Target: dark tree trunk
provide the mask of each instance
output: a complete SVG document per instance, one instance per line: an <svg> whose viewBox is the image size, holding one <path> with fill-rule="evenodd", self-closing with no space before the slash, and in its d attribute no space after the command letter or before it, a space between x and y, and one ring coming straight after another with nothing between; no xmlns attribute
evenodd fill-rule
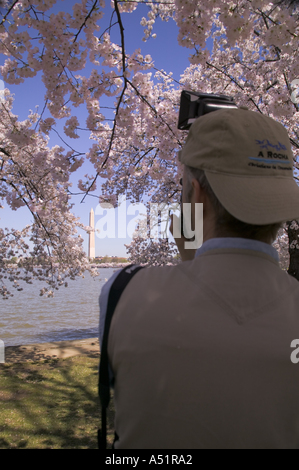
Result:
<svg viewBox="0 0 299 470"><path fill-rule="evenodd" d="M289 241L289 250L290 260L289 264L288 273L299 281L299 221L286 221L286 230L288 235Z"/></svg>

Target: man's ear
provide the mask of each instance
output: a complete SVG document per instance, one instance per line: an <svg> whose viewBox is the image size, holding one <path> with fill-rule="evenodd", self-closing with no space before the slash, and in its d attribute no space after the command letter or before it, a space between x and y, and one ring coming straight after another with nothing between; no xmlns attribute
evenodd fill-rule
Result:
<svg viewBox="0 0 299 470"><path fill-rule="evenodd" d="M198 202L202 203L205 202L206 194L205 192L196 178L193 178L191 182L192 188L192 197L194 201L194 202Z"/></svg>

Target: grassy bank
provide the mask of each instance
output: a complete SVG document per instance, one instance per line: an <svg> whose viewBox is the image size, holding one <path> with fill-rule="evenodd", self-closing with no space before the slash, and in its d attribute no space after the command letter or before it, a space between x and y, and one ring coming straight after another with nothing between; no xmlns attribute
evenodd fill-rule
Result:
<svg viewBox="0 0 299 470"><path fill-rule="evenodd" d="M0 420L0 448L49 448L53 449L64 448L97 448L97 431L100 425L100 408L97 390L98 384L98 369L99 361L98 357L76 356L65 359L51 359L34 362L29 362L0 365L0 403L1 407ZM108 414L108 441L112 443L113 435L113 410L112 405Z"/></svg>

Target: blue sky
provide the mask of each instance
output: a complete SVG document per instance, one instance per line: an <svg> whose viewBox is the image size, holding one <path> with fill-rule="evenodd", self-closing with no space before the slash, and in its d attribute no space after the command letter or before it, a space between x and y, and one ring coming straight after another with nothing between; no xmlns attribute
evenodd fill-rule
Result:
<svg viewBox="0 0 299 470"><path fill-rule="evenodd" d="M162 22L159 18L154 27L154 31L157 35L156 39L152 38L146 42L142 41L144 27L140 25L141 16L147 16L148 8L144 5L140 5L137 10L131 14L123 14L123 19L126 49L128 53L132 53L135 49L140 48L143 55L150 54L154 60L156 68L169 72L173 72L173 76L177 81L189 64L188 57L192 51L179 46L177 42L178 29L174 21ZM45 91L40 75L33 78L26 79L24 84L12 86L7 86L15 96L13 113L18 115L21 120L27 118L30 109L34 111L37 105L40 112L43 108ZM10 210L4 202L4 209L0 210L0 227L12 227L20 229L31 222L31 215L26 208L21 208L16 211ZM131 242L131 238L100 239L96 237L96 256L107 255L126 256L126 249L123 245ZM81 222L88 225L89 221L89 213L92 207L95 212L99 201L93 196L86 197L83 204L79 202L82 200L82 196L73 196L72 200L74 204L73 213L80 218ZM89 134L86 130L77 132L81 139L67 139L61 131L64 124L60 123L57 127L66 142L79 152L87 152L90 146ZM72 180L74 182L73 189L76 193L75 182L85 174L95 174L92 165L87 161L75 174ZM109 23L112 10L110 6L110 2L106 2L105 15L100 24L105 23L99 32L100 35ZM67 0L59 1L55 7L56 13L62 7L64 11L69 9L74 2ZM67 148L53 131L50 135L49 147L57 144ZM84 106L80 106L78 116L79 122L84 124L87 115ZM84 239L84 248L87 253L88 237L84 232L80 232ZM115 42L119 42L118 31L115 28L116 36L110 35ZM96 225L101 216L95 214L95 221ZM0 58L0 64L4 63L5 58L2 54ZM86 74L90 73L90 67L86 66ZM97 195L100 193L100 185L98 181ZM116 212L116 234L118 229L117 222L117 208ZM129 215L127 221L131 220L135 215ZM80 71L79 74L83 75L85 71ZM100 102L104 106L109 103Z"/></svg>

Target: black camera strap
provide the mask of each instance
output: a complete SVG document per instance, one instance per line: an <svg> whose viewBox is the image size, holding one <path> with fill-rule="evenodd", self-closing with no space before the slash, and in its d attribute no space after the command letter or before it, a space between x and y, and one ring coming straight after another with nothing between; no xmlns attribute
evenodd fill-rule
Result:
<svg viewBox="0 0 299 470"><path fill-rule="evenodd" d="M144 267L132 264L122 269L114 281L110 289L106 314L101 352L99 374L99 394L101 405L101 429L98 430L98 443L99 449L107 449L107 418L106 413L110 398L109 360L108 359L108 338L112 317L122 293L129 282L138 271Z"/></svg>

